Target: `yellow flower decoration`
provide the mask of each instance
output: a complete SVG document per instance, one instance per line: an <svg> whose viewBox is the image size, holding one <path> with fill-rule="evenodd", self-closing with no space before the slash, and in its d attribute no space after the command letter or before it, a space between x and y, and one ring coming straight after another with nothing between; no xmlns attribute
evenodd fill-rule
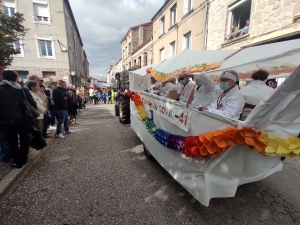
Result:
<svg viewBox="0 0 300 225"><path fill-rule="evenodd" d="M300 138L296 137L294 137L283 139L277 138L271 135L267 134L262 134L259 138L259 140L266 144L267 146L264 150L260 150L256 148L255 149L264 155L271 156L282 156L291 158L294 157L299 157L300 155Z"/></svg>

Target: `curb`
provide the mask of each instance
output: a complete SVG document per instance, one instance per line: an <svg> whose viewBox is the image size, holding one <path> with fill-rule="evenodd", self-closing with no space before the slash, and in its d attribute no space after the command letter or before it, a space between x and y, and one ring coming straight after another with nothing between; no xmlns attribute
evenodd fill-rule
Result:
<svg viewBox="0 0 300 225"><path fill-rule="evenodd" d="M55 139L55 135L50 139L46 140L47 144L47 146L41 150L37 151L38 150L33 150L29 152L28 156L29 160L26 165L19 169L15 168L12 169L0 182L0 204L2 204L5 200L15 188L17 185L21 180L33 166L37 161L50 146L54 140Z"/></svg>

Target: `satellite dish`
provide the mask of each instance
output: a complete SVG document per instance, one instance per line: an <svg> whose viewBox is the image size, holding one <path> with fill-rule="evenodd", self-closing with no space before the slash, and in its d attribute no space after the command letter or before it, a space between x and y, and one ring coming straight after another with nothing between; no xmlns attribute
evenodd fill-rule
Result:
<svg viewBox="0 0 300 225"><path fill-rule="evenodd" d="M75 72L73 71L72 70L70 74L73 76L75 75Z"/></svg>

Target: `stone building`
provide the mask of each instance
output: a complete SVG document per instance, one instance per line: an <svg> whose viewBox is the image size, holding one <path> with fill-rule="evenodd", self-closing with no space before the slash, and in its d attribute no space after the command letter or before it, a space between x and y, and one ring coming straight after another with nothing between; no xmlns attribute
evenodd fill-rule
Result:
<svg viewBox="0 0 300 225"><path fill-rule="evenodd" d="M131 69L132 66L133 68L134 62L132 56L132 54L138 47L142 45L149 40L152 36L152 31L153 27L152 26L152 22L147 22L130 28L124 37L121 42L122 50L122 60L123 70L127 70ZM141 66L145 64L145 62L143 62L144 58L140 58L141 61L137 62L136 61L136 65L140 65Z"/></svg>
<svg viewBox="0 0 300 225"><path fill-rule="evenodd" d="M122 66L121 75L121 87L128 87L129 77L129 71L135 70L147 65L154 63L152 59L153 54L152 49L152 32L153 28L152 26L152 22L147 22L130 28L124 37L121 42L122 52L122 57L121 62Z"/></svg>
<svg viewBox="0 0 300 225"><path fill-rule="evenodd" d="M207 45L207 49L211 50L216 49L237 49L241 47L253 46L275 42L300 38L300 1L294 0L221 0L217 1L210 1L209 10ZM230 29L233 24L236 28L236 35L230 35ZM245 29L247 19L250 19L250 24L248 28Z"/></svg>
<svg viewBox="0 0 300 225"><path fill-rule="evenodd" d="M207 3L205 0L166 0L162 7L157 12L151 20L153 23L153 50L154 64L169 58L186 49L201 50L205 48L206 22Z"/></svg>
<svg viewBox="0 0 300 225"><path fill-rule="evenodd" d="M0 0L2 5L3 12L10 16L17 12L23 13L25 20L23 25L27 28L30 28L24 38L16 40L16 42L12 43L12 47L20 50L20 54L13 56L14 60L9 68L17 71L20 77L27 79L27 75L31 75L35 74L41 77L46 81L55 81L62 79L77 86L86 85L89 74L89 65L86 54L83 49L83 44L81 38L70 4L68 0Z"/></svg>

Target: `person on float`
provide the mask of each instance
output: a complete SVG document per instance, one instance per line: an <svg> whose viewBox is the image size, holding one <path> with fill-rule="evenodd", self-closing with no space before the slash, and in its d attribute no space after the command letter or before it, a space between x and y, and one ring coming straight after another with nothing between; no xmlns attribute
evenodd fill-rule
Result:
<svg viewBox="0 0 300 225"><path fill-rule="evenodd" d="M215 97L216 93L216 86L213 80L208 77L210 76L206 73L203 73L199 75L194 75L193 81L194 80L195 81L197 86L196 86L193 100L191 104L193 106L198 107L202 105L202 106L206 106L210 105L213 101Z"/></svg>
<svg viewBox="0 0 300 225"><path fill-rule="evenodd" d="M188 100L191 92L195 87L195 83L191 80L190 79L191 76L190 73L186 72L182 75L180 75L180 78L183 78L180 81L180 82L183 86L179 100L180 101L186 103Z"/></svg>
<svg viewBox="0 0 300 225"><path fill-rule="evenodd" d="M213 103L208 106L202 106L198 107L199 111L207 110L216 114L226 117L234 119L239 119L243 109L245 102L242 94L238 87L235 83L238 79L238 75L235 70L232 70L228 71L224 71L220 77L220 87L223 91L219 94L216 94L215 98L213 102Z"/></svg>
<svg viewBox="0 0 300 225"><path fill-rule="evenodd" d="M157 93L159 88L161 87L162 83L157 81L156 81L154 77L151 77L151 84L147 91L148 92L154 94L156 94Z"/></svg>
<svg viewBox="0 0 300 225"><path fill-rule="evenodd" d="M176 79L175 78L171 78L171 79L167 81L162 84L159 90L159 95L162 96L166 97L166 99L169 95L169 92L174 90L175 82Z"/></svg>
<svg viewBox="0 0 300 225"><path fill-rule="evenodd" d="M252 74L252 78L253 80L246 86L241 88L240 90L243 96L245 101L245 105L241 118L241 120L245 120L254 107L264 98L267 98L274 93L275 89L266 85L265 81L266 81L269 75L270 74L266 71L262 70L259 70Z"/></svg>

